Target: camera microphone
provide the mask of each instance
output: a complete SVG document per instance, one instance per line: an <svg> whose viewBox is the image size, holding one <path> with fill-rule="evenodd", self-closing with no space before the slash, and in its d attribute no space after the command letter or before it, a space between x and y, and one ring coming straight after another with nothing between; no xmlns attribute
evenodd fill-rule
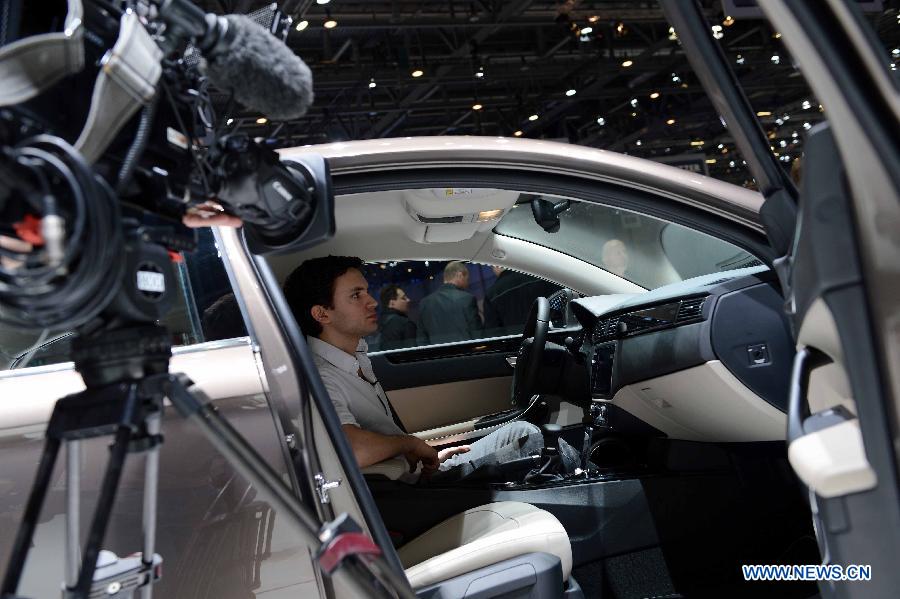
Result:
<svg viewBox="0 0 900 599"><path fill-rule="evenodd" d="M259 111L268 118L279 120L297 118L305 113L313 101L313 83L310 69L286 44L246 16L234 14L216 18L216 27L219 31L218 39L210 46L200 48L207 62L206 71L210 81L217 87L234 94L236 100L247 107Z"/></svg>

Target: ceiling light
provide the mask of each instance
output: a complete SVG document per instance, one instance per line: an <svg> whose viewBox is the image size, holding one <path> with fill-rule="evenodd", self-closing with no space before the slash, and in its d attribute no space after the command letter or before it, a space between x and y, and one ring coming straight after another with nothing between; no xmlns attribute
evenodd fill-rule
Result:
<svg viewBox="0 0 900 599"><path fill-rule="evenodd" d="M484 77L484 73L483 70L480 70L475 73L475 77L478 78L482 78Z"/></svg>
<svg viewBox="0 0 900 599"><path fill-rule="evenodd" d="M642 146L642 141L640 140L636 140L635 145L638 146Z"/></svg>
<svg viewBox="0 0 900 599"><path fill-rule="evenodd" d="M723 39L724 35L723 29L721 25L713 25L711 28L714 39Z"/></svg>
<svg viewBox="0 0 900 599"><path fill-rule="evenodd" d="M591 29L593 28L588 26L581 29L581 35L586 35L592 33L593 29Z"/></svg>
<svg viewBox="0 0 900 599"><path fill-rule="evenodd" d="M786 147L787 147L787 141L783 139L779 141L779 146L783 148Z"/></svg>
<svg viewBox="0 0 900 599"><path fill-rule="evenodd" d="M670 26L668 30L668 39L672 41L678 40L677 39L677 35L674 28Z"/></svg>
<svg viewBox="0 0 900 599"><path fill-rule="evenodd" d="M329 3L331 1L329 0L316 0L316 4L321 5L325 5Z"/></svg>
<svg viewBox="0 0 900 599"><path fill-rule="evenodd" d="M266 124L268 122L267 118L263 117L260 117L256 119L256 123L262 125L262 124Z"/></svg>
<svg viewBox="0 0 900 599"><path fill-rule="evenodd" d="M773 64L778 65L780 64L780 56L777 54L773 54L770 59Z"/></svg>
<svg viewBox="0 0 900 599"><path fill-rule="evenodd" d="M756 115L759 117L764 117L771 116L773 112L769 111L757 111Z"/></svg>
<svg viewBox="0 0 900 599"><path fill-rule="evenodd" d="M807 110L811 108L811 104L809 100L804 100L801 105L802 109Z"/></svg>
<svg viewBox="0 0 900 599"><path fill-rule="evenodd" d="M615 31L617 36L622 37L626 36L628 33L628 29L624 23L620 21L615 26Z"/></svg>
<svg viewBox="0 0 900 599"><path fill-rule="evenodd" d="M472 110L477 111L481 110L483 107L483 105L479 103L476 103L472 106Z"/></svg>
<svg viewBox="0 0 900 599"><path fill-rule="evenodd" d="M375 88L377 85L373 78L371 78L369 83L368 86L371 90L371 88Z"/></svg>
<svg viewBox="0 0 900 599"><path fill-rule="evenodd" d="M638 105L638 101L636 98L632 98L630 101L630 105L634 108L636 108Z"/></svg>
<svg viewBox="0 0 900 599"><path fill-rule="evenodd" d="M420 69L416 69L411 72L411 77L416 78L420 77L424 75L424 71Z"/></svg>
<svg viewBox="0 0 900 599"><path fill-rule="evenodd" d="M666 124L668 125L672 125L676 122L674 118L669 118L671 119L666 120Z"/></svg>
<svg viewBox="0 0 900 599"><path fill-rule="evenodd" d="M775 121L776 125L780 126L784 124L784 121L781 117L775 119Z"/></svg>
<svg viewBox="0 0 900 599"><path fill-rule="evenodd" d="M705 162L707 164L714 164L717 162L715 158L709 158L711 159L706 159Z"/></svg>
<svg viewBox="0 0 900 599"><path fill-rule="evenodd" d="M226 125L231 125L234 121L233 117L226 120Z"/></svg>
<svg viewBox="0 0 900 599"><path fill-rule="evenodd" d="M513 135L517 137L521 137L523 135L523 131L522 130L518 130L514 132Z"/></svg>
<svg viewBox="0 0 900 599"><path fill-rule="evenodd" d="M538 114L533 114L528 117L529 122L530 121L534 121L538 120L539 116Z"/></svg>
<svg viewBox="0 0 900 599"><path fill-rule="evenodd" d="M811 124L808 122L804 122L803 125L802 125L805 130L807 130L811 129Z"/></svg>
<svg viewBox="0 0 900 599"><path fill-rule="evenodd" d="M477 222L484 222L497 219L503 214L503 209L496 209L492 210L482 211L478 213Z"/></svg>
<svg viewBox="0 0 900 599"><path fill-rule="evenodd" d="M600 126L604 126L606 121L604 117L598 117L596 120L597 124Z"/></svg>
<svg viewBox="0 0 900 599"><path fill-rule="evenodd" d="M309 20L302 20L296 24L295 29L295 30L299 32L302 31L307 28L309 24Z"/></svg>
<svg viewBox="0 0 900 599"><path fill-rule="evenodd" d="M741 65L743 65L745 62L745 58L740 54L739 53L736 57L736 64Z"/></svg>
<svg viewBox="0 0 900 599"><path fill-rule="evenodd" d="M790 119L790 115L788 114L783 114L781 118L785 121L789 120Z"/></svg>
<svg viewBox="0 0 900 599"><path fill-rule="evenodd" d="M893 57L900 57L900 48L896 48L892 49L891 53Z"/></svg>
<svg viewBox="0 0 900 599"><path fill-rule="evenodd" d="M632 66L633 65L633 61L629 59L624 61L621 64L622 67L627 68Z"/></svg>
<svg viewBox="0 0 900 599"><path fill-rule="evenodd" d="M592 23L596 23L599 19L599 17L595 15L588 18L588 22Z"/></svg>
<svg viewBox="0 0 900 599"><path fill-rule="evenodd" d="M727 26L728 27L732 26L735 22L735 20L732 16L728 15L723 21L723 25Z"/></svg>
<svg viewBox="0 0 900 599"><path fill-rule="evenodd" d="M681 82L681 80L679 76L675 73L672 73L672 81L673 83L677 83Z"/></svg>
<svg viewBox="0 0 900 599"><path fill-rule="evenodd" d="M565 95L569 97L574 96L577 92L577 90L573 88L569 88L565 93Z"/></svg>
<svg viewBox="0 0 900 599"><path fill-rule="evenodd" d="M661 93L654 91L656 92L652 92L649 97L652 99L656 99L659 98L660 94Z"/></svg>
<svg viewBox="0 0 900 599"><path fill-rule="evenodd" d="M323 25L324 28L329 29L335 28L338 24L336 20L332 19L328 19L330 20L325 21Z"/></svg>
<svg viewBox="0 0 900 599"><path fill-rule="evenodd" d="M793 138L797 138L799 137L799 133L797 131L793 131L791 134L792 139Z"/></svg>
<svg viewBox="0 0 900 599"><path fill-rule="evenodd" d="M637 112L632 112L631 115L633 117L637 117Z"/></svg>
<svg viewBox="0 0 900 599"><path fill-rule="evenodd" d="M704 145L704 141L702 140L692 140L690 143L691 146L695 146L696 147Z"/></svg>
<svg viewBox="0 0 900 599"><path fill-rule="evenodd" d="M735 167L735 163L733 160L728 162L729 166L729 167L733 168Z"/></svg>
<svg viewBox="0 0 900 599"><path fill-rule="evenodd" d="M779 32L775 32L773 37L776 39L780 39L782 36L783 35Z"/></svg>

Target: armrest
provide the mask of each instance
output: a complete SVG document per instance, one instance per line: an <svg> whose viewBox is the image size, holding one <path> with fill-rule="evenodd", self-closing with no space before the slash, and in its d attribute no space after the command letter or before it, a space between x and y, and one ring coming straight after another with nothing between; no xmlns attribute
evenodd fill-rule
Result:
<svg viewBox="0 0 900 599"><path fill-rule="evenodd" d="M409 484L415 484L418 480L421 473L421 464L418 465L415 472L410 473L408 463L402 455L398 455L361 469L364 476L369 477L381 477Z"/></svg>

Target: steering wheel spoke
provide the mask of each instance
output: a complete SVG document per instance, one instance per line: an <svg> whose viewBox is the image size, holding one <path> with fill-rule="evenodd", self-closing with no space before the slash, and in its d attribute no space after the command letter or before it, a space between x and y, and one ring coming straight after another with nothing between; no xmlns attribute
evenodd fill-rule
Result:
<svg viewBox="0 0 900 599"><path fill-rule="evenodd" d="M544 297L538 297L533 304L525 324L522 343L517 354L511 390L511 403L515 406L525 406L532 395L535 389L549 329L550 319L550 308L548 299Z"/></svg>

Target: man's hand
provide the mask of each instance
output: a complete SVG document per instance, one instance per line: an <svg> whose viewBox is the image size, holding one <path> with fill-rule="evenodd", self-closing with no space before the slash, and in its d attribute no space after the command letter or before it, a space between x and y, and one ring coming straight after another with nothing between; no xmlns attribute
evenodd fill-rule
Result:
<svg viewBox="0 0 900 599"><path fill-rule="evenodd" d="M423 468L423 474L427 475L432 473L437 470L441 461L437 451L425 442L415 436L409 435L405 438L407 442L403 454L409 464L411 473L415 471L418 462L421 461Z"/></svg>
<svg viewBox="0 0 900 599"><path fill-rule="evenodd" d="M446 448L438 452L438 456L440 463L444 463L443 462L457 454L465 453L470 451L470 445L462 445L460 446Z"/></svg>
<svg viewBox="0 0 900 599"><path fill-rule="evenodd" d="M203 204L190 208L183 217L182 221L185 226L192 228L196 228L218 226L232 227L237 228L243 225L242 220L238 217L226 214L220 205L212 201L208 201Z"/></svg>

